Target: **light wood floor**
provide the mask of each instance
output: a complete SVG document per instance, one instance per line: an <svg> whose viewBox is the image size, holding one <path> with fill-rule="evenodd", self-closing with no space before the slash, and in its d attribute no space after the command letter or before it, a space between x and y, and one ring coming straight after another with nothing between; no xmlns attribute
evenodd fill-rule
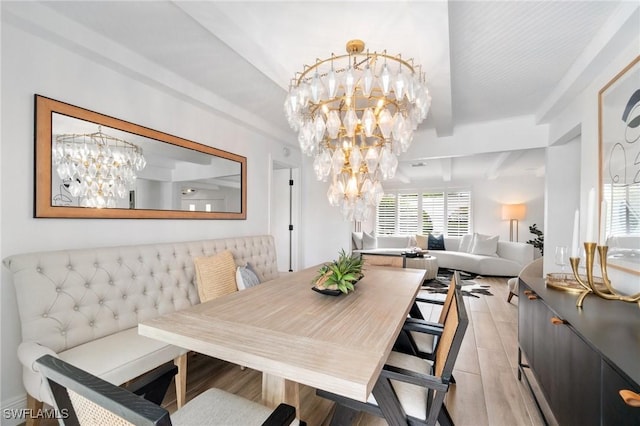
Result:
<svg viewBox="0 0 640 426"><path fill-rule="evenodd" d="M544 425L526 384L517 380L517 310L518 298L514 297L511 303L506 302L507 292L506 279L489 277L476 280L480 284L489 285L494 296L464 297L471 322L467 330L454 372L457 384L451 386L447 395L446 404L455 424L459 426L503 425L507 426ZM260 401L261 385L261 373L197 354L189 357L187 401L209 387L218 387L256 401ZM302 418L311 426L328 424L333 404L316 396L313 389L304 387L301 391ZM374 416L362 414L357 421L357 426L386 425L385 421ZM175 410L175 395L170 391L165 399L165 406L171 411ZM438 312L427 309L425 314L436 320Z"/></svg>

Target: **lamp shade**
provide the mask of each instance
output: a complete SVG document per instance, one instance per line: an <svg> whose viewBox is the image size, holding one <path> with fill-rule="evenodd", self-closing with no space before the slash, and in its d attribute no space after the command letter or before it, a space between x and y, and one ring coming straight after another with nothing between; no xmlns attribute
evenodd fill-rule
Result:
<svg viewBox="0 0 640 426"><path fill-rule="evenodd" d="M517 220L521 220L525 218L526 212L526 204L506 204L502 206L502 220L511 220L513 219Z"/></svg>

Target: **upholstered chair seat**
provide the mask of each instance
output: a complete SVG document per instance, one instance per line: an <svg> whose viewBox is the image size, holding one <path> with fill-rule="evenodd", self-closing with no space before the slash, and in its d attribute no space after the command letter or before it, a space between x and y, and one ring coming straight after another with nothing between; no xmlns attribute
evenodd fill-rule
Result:
<svg viewBox="0 0 640 426"><path fill-rule="evenodd" d="M428 400L427 395L428 389L423 386L416 385L396 380L390 380L391 384L403 409L407 415L421 420L426 421L427 405ZM432 362L421 358L394 351L390 355L387 361L387 365L402 368L417 373L430 375L432 371ZM378 405L372 393L367 402L377 406Z"/></svg>

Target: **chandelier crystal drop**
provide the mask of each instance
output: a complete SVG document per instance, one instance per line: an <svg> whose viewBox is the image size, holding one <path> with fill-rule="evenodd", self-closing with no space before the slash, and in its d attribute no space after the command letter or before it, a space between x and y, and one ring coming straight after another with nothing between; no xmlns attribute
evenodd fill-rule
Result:
<svg viewBox="0 0 640 426"><path fill-rule="evenodd" d="M98 132L87 134L63 134L56 137L52 161L59 178L68 185L68 190L73 197L79 197L81 207L106 208L116 208L116 198L126 198L134 187L137 172L143 169L146 165L142 148L129 142L104 134L99 126Z"/></svg>
<svg viewBox="0 0 640 426"><path fill-rule="evenodd" d="M394 177L398 164L397 156L406 151L412 142L414 129L427 117L431 102L424 73L412 60L403 60L400 55L392 56L385 53L364 51L364 41L352 40L347 43L347 54L316 61L315 65L307 66L292 79L284 107L289 124L298 134L298 139L302 152L314 157L313 168L319 181L331 181L327 195L331 206L339 206L346 220L366 221L372 210L382 198L384 191L380 182Z"/></svg>

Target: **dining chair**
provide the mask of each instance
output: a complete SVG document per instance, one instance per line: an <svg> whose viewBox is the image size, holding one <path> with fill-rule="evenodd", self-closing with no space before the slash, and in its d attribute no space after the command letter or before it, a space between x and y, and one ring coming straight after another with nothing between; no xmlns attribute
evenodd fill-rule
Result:
<svg viewBox="0 0 640 426"><path fill-rule="evenodd" d="M446 315L440 341L436 349L435 361L430 361L410 354L392 351L386 362L367 402L357 401L321 390L316 390L319 396L335 401L337 404L331 425L349 425L357 414L362 411L384 418L389 425L435 425L437 421L442 426L453 425L453 421L444 404L444 398L451 384L453 370L468 323L468 318L460 287L454 286L454 296Z"/></svg>
<svg viewBox="0 0 640 426"><path fill-rule="evenodd" d="M305 423L295 421L296 412L294 407L282 403L273 410L254 402L216 388L209 389L196 397L172 414L152 400L162 399L177 369L174 365L166 364L132 383L127 388L119 387L103 380L56 357L46 355L36 360L37 367L48 384L55 404L55 413L62 419L62 424L70 426L83 425L97 426L126 425L142 426L153 425L262 425L275 426Z"/></svg>
<svg viewBox="0 0 640 426"><path fill-rule="evenodd" d="M412 307L409 318L407 318L394 348L395 350L418 356L426 359L433 360L438 339L442 332L443 325L452 301L454 297L454 292L456 287L455 274L451 279L446 296L444 300L417 297ZM439 319L435 322L425 320L418 306L418 302L441 305L443 306L440 312Z"/></svg>

